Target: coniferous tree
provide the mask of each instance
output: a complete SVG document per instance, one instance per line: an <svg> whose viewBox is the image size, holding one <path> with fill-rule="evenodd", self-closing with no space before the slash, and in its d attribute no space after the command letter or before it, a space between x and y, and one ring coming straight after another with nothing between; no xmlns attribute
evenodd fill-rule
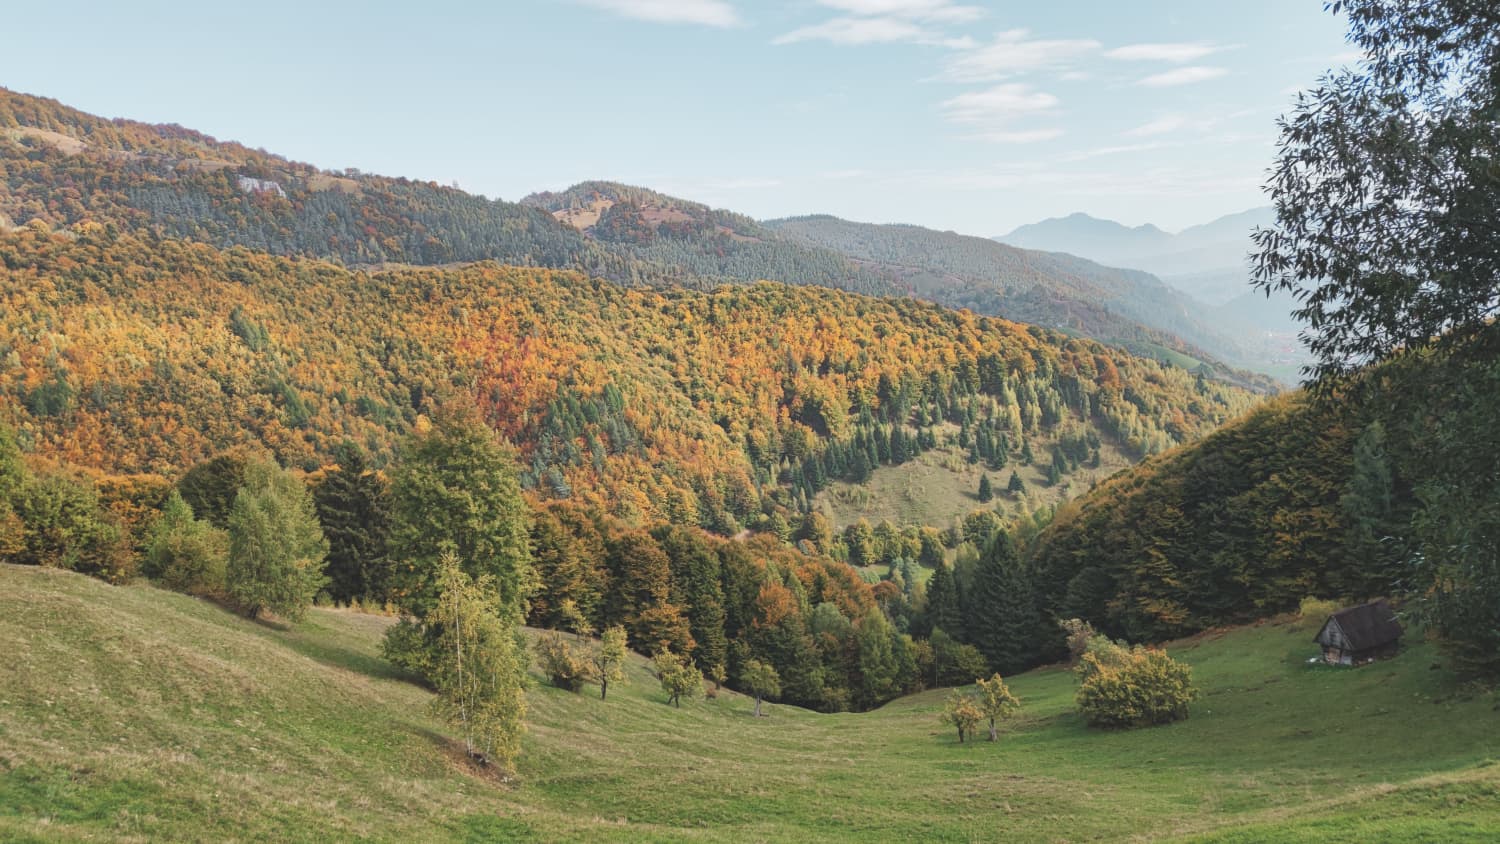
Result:
<svg viewBox="0 0 1500 844"><path fill-rule="evenodd" d="M927 584L927 609L926 614L927 626L930 631L940 629L956 639L962 639L965 634L965 625L961 611L959 591L952 572L946 564L939 564Z"/></svg>
<svg viewBox="0 0 1500 844"><path fill-rule="evenodd" d="M990 481L988 475L982 475L978 487L978 500L982 503L988 503L993 500L994 496Z"/></svg>
<svg viewBox="0 0 1500 844"><path fill-rule="evenodd" d="M982 556L976 569L968 619L969 641L976 645L997 671L1007 674L1029 668L1036 655L1041 623L1031 585L1009 535L1002 530L996 534Z"/></svg>
<svg viewBox="0 0 1500 844"><path fill-rule="evenodd" d="M391 573L387 546L389 530L389 504L384 481L367 466L362 452L352 442L344 442L337 451L338 468L328 473L315 488L313 494L319 519L329 543L328 563L325 571L330 581L327 588L330 596L338 601L348 602L353 599L383 603L387 598L388 583Z"/></svg>

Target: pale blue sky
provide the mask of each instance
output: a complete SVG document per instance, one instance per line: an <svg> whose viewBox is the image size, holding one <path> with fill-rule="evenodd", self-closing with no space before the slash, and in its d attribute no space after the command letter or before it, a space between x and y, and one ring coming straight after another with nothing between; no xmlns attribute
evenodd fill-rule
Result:
<svg viewBox="0 0 1500 844"><path fill-rule="evenodd" d="M1264 203L1259 186L1273 154L1274 120L1298 89L1349 57L1341 20L1323 12L1321 0L1145 0L1018 2L960 0L529 0L393 2L75 2L14 4L5 14L0 86L48 96L93 113L183 125L316 164L458 183L467 190L509 199L595 177L640 184L761 217L826 212L866 222L908 222L988 237L1037 219L1080 210L1132 224L1155 222L1171 230Z"/></svg>

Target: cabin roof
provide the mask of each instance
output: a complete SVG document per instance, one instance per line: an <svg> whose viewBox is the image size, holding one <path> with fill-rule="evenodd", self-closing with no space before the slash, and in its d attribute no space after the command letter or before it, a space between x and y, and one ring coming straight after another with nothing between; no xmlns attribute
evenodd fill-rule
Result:
<svg viewBox="0 0 1500 844"><path fill-rule="evenodd" d="M1403 635L1404 629L1396 619L1395 612L1387 601L1380 600L1340 610L1331 615L1320 630L1316 638L1321 644L1330 624L1336 623L1346 639L1351 650L1360 651L1381 647L1395 642Z"/></svg>

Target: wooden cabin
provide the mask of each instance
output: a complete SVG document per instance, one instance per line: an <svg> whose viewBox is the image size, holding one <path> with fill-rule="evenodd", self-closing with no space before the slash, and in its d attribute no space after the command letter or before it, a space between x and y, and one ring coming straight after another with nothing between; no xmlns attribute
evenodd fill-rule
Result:
<svg viewBox="0 0 1500 844"><path fill-rule="evenodd" d="M1336 611L1325 622L1315 639L1322 647L1324 661L1333 665L1357 665L1396 654L1404 631L1388 601L1381 600Z"/></svg>

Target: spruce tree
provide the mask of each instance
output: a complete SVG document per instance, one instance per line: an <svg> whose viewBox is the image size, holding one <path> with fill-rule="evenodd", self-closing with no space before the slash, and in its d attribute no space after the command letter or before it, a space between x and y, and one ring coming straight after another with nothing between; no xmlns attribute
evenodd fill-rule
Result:
<svg viewBox="0 0 1500 844"><path fill-rule="evenodd" d="M975 571L973 588L970 595L969 640L979 648L994 669L1006 675L1028 668L1037 655L1041 622L1031 584L1008 533L1001 531L996 533L981 558Z"/></svg>
<svg viewBox="0 0 1500 844"><path fill-rule="evenodd" d="M314 499L319 519L329 543L328 563L325 572L329 578L328 593L335 600L347 602L352 599L380 602L386 601L390 574L387 544L389 532L389 505L385 485L377 474L368 469L362 452L351 442L344 442L337 451L338 470L329 472L314 490Z"/></svg>
<svg viewBox="0 0 1500 844"><path fill-rule="evenodd" d="M301 480L267 459L248 462L244 474L245 482L237 494L228 516L229 550L226 573L227 589L234 602L253 620L267 609L291 621L299 620L327 580L323 572L328 545L317 519L312 500Z"/></svg>
<svg viewBox="0 0 1500 844"><path fill-rule="evenodd" d="M993 500L994 495L990 480L987 475L982 475L978 487L978 500L982 503L988 503Z"/></svg>
<svg viewBox="0 0 1500 844"><path fill-rule="evenodd" d="M956 639L962 640L966 631L960 607L960 598L956 581L952 572L946 564L939 564L927 584L927 609L926 614L929 630L941 629Z"/></svg>

